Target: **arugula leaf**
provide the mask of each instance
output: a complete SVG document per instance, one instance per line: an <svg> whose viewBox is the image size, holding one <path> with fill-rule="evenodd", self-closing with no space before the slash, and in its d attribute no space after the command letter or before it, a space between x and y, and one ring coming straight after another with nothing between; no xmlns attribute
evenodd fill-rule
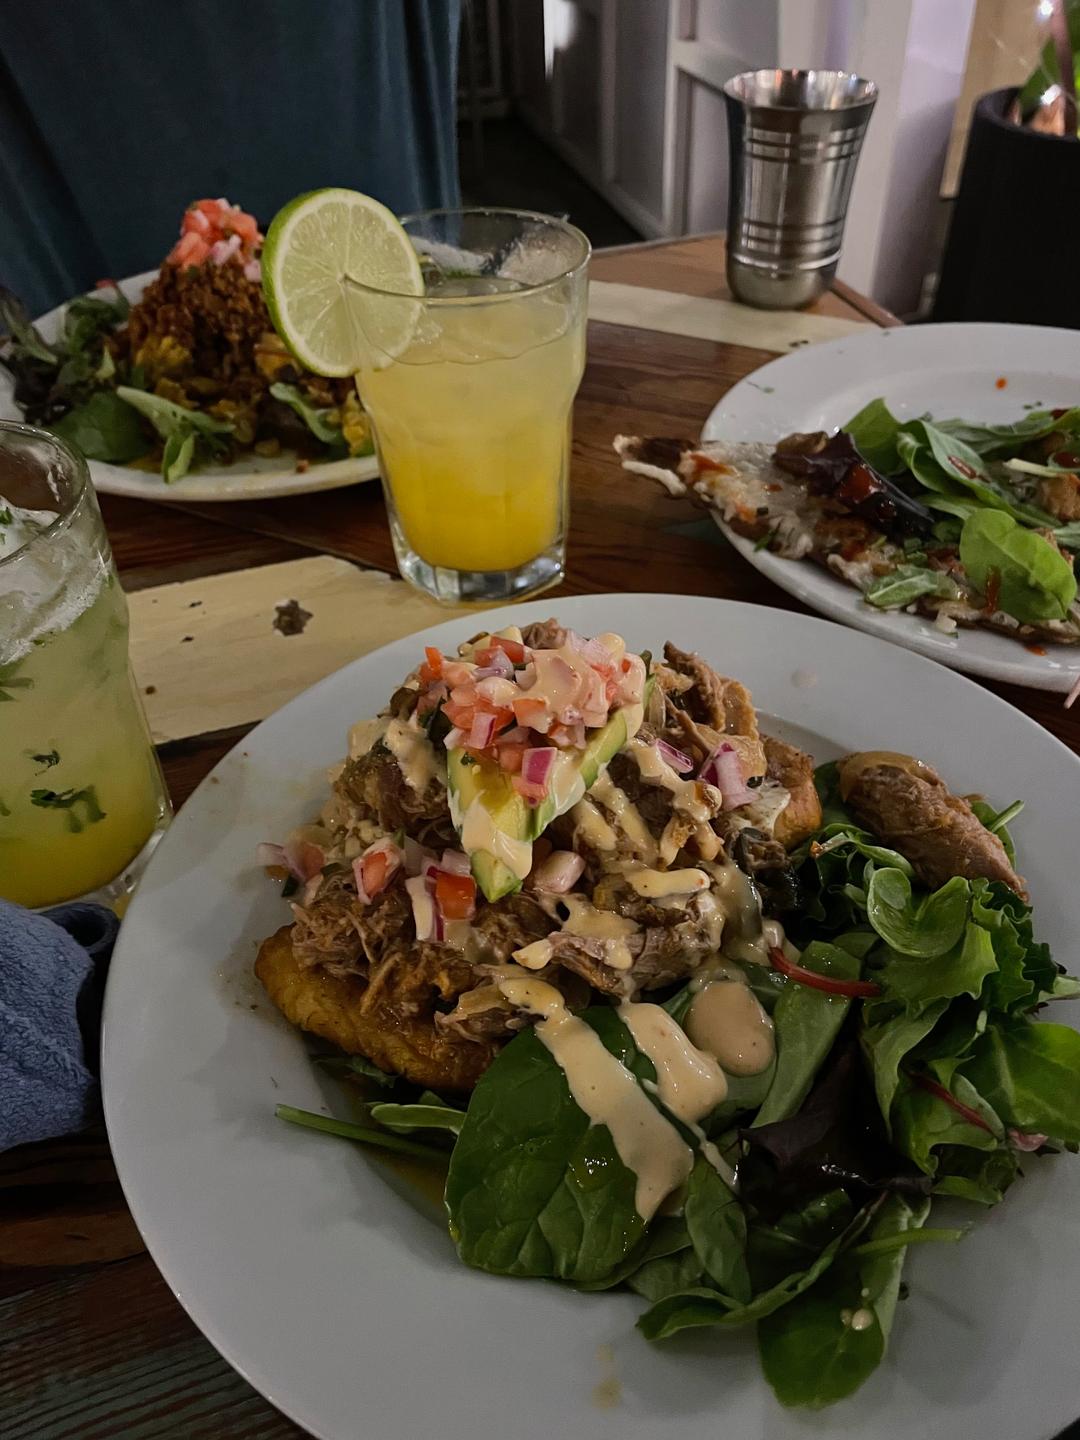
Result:
<svg viewBox="0 0 1080 1440"><path fill-rule="evenodd" d="M982 510L971 515L964 523L960 540L960 558L973 585L985 594L994 576L998 584L998 608L1026 623L1066 618L1077 593L1077 583L1072 564L1044 537L1019 525L1013 518L999 510Z"/></svg>
<svg viewBox="0 0 1080 1440"><path fill-rule="evenodd" d="M888 1001L875 1001L864 1006L860 1041L864 1055L869 1062L879 1107L887 1130L891 1133L891 1115L893 1103L901 1082L901 1066L906 1056L931 1033L949 1005L947 999L941 999L910 1013Z"/></svg>
<svg viewBox="0 0 1080 1440"><path fill-rule="evenodd" d="M848 433L864 460L881 474L892 475L903 469L903 463L897 451L897 437L901 428L899 423L889 410L883 398L879 397L872 400L841 428Z"/></svg>
<svg viewBox="0 0 1080 1440"><path fill-rule="evenodd" d="M69 832L80 833L89 825L97 823L106 818L106 814L98 803L95 787L91 785L78 790L70 789L60 792L42 788L30 790L31 804L40 808L53 809L64 812ZM81 817L76 810L80 805L84 811Z"/></svg>
<svg viewBox="0 0 1080 1440"><path fill-rule="evenodd" d="M114 390L99 390L50 426L52 432L81 452L89 459L110 463L125 464L146 454L151 447L137 416Z"/></svg>
<svg viewBox="0 0 1080 1440"><path fill-rule="evenodd" d="M465 1121L466 1112L449 1106L423 1103L399 1104L388 1102L376 1102L369 1107L370 1118L378 1124L398 1133L407 1133L413 1130L443 1130L458 1136Z"/></svg>
<svg viewBox="0 0 1080 1440"><path fill-rule="evenodd" d="M747 1304L752 1296L746 1255L747 1237L746 1214L737 1197L705 1157L699 1157L689 1178L684 1208L686 1225L699 1266L733 1304Z"/></svg>
<svg viewBox="0 0 1080 1440"><path fill-rule="evenodd" d="M972 1058L964 1064L963 1074L986 1099L1006 1125L1028 1133L1044 1133L1064 1143L1080 1144L1080 1033L1067 1026L1018 1018L991 1026L976 1044Z"/></svg>
<svg viewBox="0 0 1080 1440"><path fill-rule="evenodd" d="M772 1085L753 1123L754 1128L785 1119L796 1112L809 1092L817 1073L830 1050L851 1005L850 998L831 994L800 984L789 984L778 1001L773 1014L777 1055L777 1065ZM815 940L802 951L799 964L821 974L843 979L857 979L861 971L861 959L836 945Z"/></svg>
<svg viewBox="0 0 1080 1440"><path fill-rule="evenodd" d="M887 574L876 577L863 593L865 601L881 609L900 609L926 594L944 598L957 599L960 593L956 583L945 574L912 564L904 564Z"/></svg>
<svg viewBox="0 0 1080 1440"><path fill-rule="evenodd" d="M878 1366L886 1348L897 1304L905 1251L900 1249L863 1258L848 1253L815 1285L761 1323L757 1332L762 1368L778 1399L786 1406L802 1405L817 1408L842 1400L859 1388ZM929 1200L914 1206L902 1197L891 1195L869 1231L871 1241L907 1235L923 1226L930 1210Z"/></svg>
<svg viewBox="0 0 1080 1440"><path fill-rule="evenodd" d="M297 386L281 382L274 382L269 389L270 395L291 408L304 422L313 435L322 443L329 446L345 447L341 427L332 423L327 418L328 410L311 405Z"/></svg>
<svg viewBox="0 0 1080 1440"><path fill-rule="evenodd" d="M446 1191L451 1227L464 1263L495 1273L552 1277L584 1283L604 1278L634 1250L645 1230L635 1205L636 1177L620 1160L607 1127L594 1125L573 1100L564 1074L532 1029L522 1031L499 1054L476 1086L452 1157ZM637 1056L628 1033L613 1009L596 1007L581 1017L596 1030L605 1046L625 1062ZM656 1074L647 1061L649 1079Z"/></svg>

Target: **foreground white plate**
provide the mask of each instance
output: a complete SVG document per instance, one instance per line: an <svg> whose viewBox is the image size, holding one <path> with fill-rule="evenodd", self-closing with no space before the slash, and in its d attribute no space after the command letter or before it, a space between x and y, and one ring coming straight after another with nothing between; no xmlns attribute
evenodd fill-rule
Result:
<svg viewBox="0 0 1080 1440"><path fill-rule="evenodd" d="M199 502L275 498L338 488L378 477L378 465L375 456L359 457L325 463L313 463L303 474L296 471L296 456L290 452L267 459L250 453L233 466L205 465L172 485L165 485L158 474L99 461L88 462L95 489L105 493L170 502ZM14 385L9 372L0 366L0 419L23 421L23 412L14 399ZM34 322L45 340L51 343L60 336L66 306L61 305ZM119 288L129 301L135 304L158 272L154 270L118 282Z"/></svg>
<svg viewBox="0 0 1080 1440"><path fill-rule="evenodd" d="M728 391L705 422L702 439L773 441L788 433L833 430L850 420L869 400L882 395L896 416L966 417L973 420L1008 421L1024 415L1024 405L1050 408L1080 404L1080 338L1075 331L1009 324L944 324L878 329L797 350L762 367ZM864 603L858 591L809 561L791 561L761 550L718 521L727 538L751 564L788 592L825 615L883 637L969 673L1044 689L1068 691L1080 673L1080 647L1050 646L1045 657L1034 654L1017 641L986 630L963 630L949 637L925 619L900 612L882 612Z"/></svg>
<svg viewBox="0 0 1080 1440"><path fill-rule="evenodd" d="M349 1114L343 1092L309 1066L301 1038L274 1015L249 974L257 942L287 918L272 885L253 865L254 846L309 816L326 794L322 768L341 756L347 725L381 706L422 652L418 635L361 659L308 691L258 727L200 786L160 845L122 929L106 996L103 1078L109 1134L126 1195L152 1254L183 1305L223 1355L275 1404L324 1440L507 1440L702 1440L702 1435L761 1440L828 1435L874 1440L1045 1440L1080 1412L1074 1341L1080 1321L1080 1160L1031 1161L1030 1174L962 1245L917 1249L908 1270L912 1296L900 1307L889 1359L856 1398L817 1417L782 1412L760 1374L751 1333L649 1346L633 1328L643 1302L630 1295L583 1296L554 1284L497 1279L461 1267L435 1207L360 1149L276 1122L272 1107L282 1101ZM959 791L985 790L994 801L1029 800L1014 829L1036 904L1039 932L1068 961L1078 926L1074 819L1080 812L1080 762L1036 724L971 682L918 657L837 626L760 607L682 597L619 595L543 601L445 624L423 637L447 650L485 624L525 623L553 612L587 634L617 627L635 647L657 651L668 636L749 683L774 729L828 759L847 748L907 749L935 762ZM591 1396L610 1371L599 1347L612 1346L622 1403L601 1410Z"/></svg>

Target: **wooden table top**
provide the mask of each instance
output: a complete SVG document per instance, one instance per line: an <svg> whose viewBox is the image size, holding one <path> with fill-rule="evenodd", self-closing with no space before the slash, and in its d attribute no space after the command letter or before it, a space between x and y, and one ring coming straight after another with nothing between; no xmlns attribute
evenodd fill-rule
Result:
<svg viewBox="0 0 1080 1440"><path fill-rule="evenodd" d="M278 1413L222 1360L185 1315L147 1254L126 1207L102 1133L9 1151L0 1158L0 1426L6 1440L46 1436L108 1440L126 1434L182 1440L268 1440L305 1433ZM756 572L682 502L624 475L610 447L619 431L693 436L724 391L772 357L767 350L595 322L590 325L588 365L576 405L567 578L558 594L637 590L725 597L794 610L804 608ZM276 501L179 506L102 496L102 505L124 586L130 590L325 553L389 573L395 567L381 494L375 484ZM720 236L626 247L595 256L593 279L727 300ZM162 761L177 806L249 727L235 726L162 746ZM1080 708L1066 713L1058 695L989 684L1080 753ZM838 284L815 308L819 314L876 324L897 323L872 303Z"/></svg>

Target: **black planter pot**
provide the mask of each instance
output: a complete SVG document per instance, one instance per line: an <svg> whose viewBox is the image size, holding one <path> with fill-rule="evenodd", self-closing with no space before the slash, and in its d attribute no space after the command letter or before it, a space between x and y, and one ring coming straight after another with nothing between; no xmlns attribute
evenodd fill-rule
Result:
<svg viewBox="0 0 1080 1440"><path fill-rule="evenodd" d="M1010 321L1080 328L1080 140L1036 133L1015 125L1006 118L1017 90L1005 89L986 94L976 105L932 316L935 321Z"/></svg>

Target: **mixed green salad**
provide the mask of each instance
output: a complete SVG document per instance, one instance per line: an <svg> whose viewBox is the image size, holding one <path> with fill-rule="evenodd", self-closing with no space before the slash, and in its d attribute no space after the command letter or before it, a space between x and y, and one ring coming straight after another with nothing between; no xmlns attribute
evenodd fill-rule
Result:
<svg viewBox="0 0 1080 1440"><path fill-rule="evenodd" d="M356 1125L281 1106L281 1118L446 1167L445 1199L452 1236L465 1263L501 1275L548 1278L587 1292L624 1288L642 1297L642 1334L658 1343L686 1329L756 1327L762 1369L783 1405L821 1407L851 1395L880 1365L905 1289L902 1272L911 1246L959 1242L968 1223L957 1205L930 1223L937 1199L994 1207L1036 1155L1080 1146L1080 1033L1043 1017L1048 1003L1080 993L1033 932L1031 907L1004 882L955 875L934 890L920 883L909 860L861 828L840 798L836 765L815 772L823 810L821 828L793 854L801 904L783 920L792 950L771 950L772 964L740 963L746 981L772 1019L777 1052L764 1072L728 1076L728 1096L698 1129L673 1120L696 1157L684 1189L646 1223L635 1202L635 1175L622 1163L609 1131L578 1108L562 1070L533 1028L523 1029L498 1053L464 1106L407 1085L360 1057L324 1056L319 1062L363 1086L364 1116ZM656 1104L656 1071L612 1004L594 1002L581 1017ZM1015 858L1007 824L1019 810L972 802L979 820ZM660 997L676 1023L685 1016L697 989L694 978ZM899 426L888 441L899 455Z"/></svg>
<svg viewBox="0 0 1080 1440"><path fill-rule="evenodd" d="M875 578L864 591L867 602L885 610L905 607L927 596L962 602L972 599L988 620L998 613L1035 628L1055 621L1066 641L1077 628L1075 562L1080 546L1080 407L1053 409L1033 408L1013 423L993 424L961 419L896 419L883 398L874 399L842 428L870 468L932 514L932 528L904 537L902 561Z"/></svg>

